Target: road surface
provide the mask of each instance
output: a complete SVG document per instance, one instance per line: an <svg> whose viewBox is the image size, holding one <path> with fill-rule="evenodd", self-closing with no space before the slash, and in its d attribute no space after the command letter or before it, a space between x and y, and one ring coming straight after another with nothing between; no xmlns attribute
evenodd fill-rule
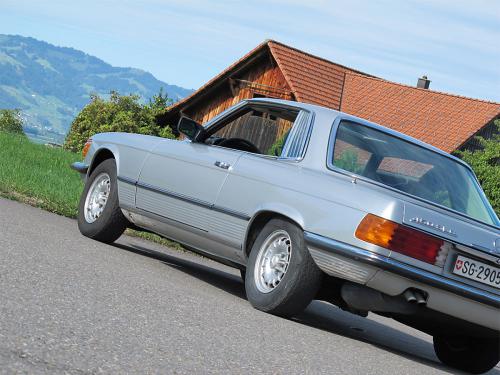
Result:
<svg viewBox="0 0 500 375"><path fill-rule="evenodd" d="M430 337L387 319L372 315L366 319L349 314L325 303L313 302L302 315L293 320L282 319L254 310L245 299L244 287L237 271L190 253L183 253L138 239L124 236L113 246L98 243L80 235L75 221L15 202L0 199L0 373L67 374L131 373L140 374L244 373L281 374L305 373L316 374L454 374L458 372L440 364L434 354ZM500 375L498 368L489 373Z"/></svg>

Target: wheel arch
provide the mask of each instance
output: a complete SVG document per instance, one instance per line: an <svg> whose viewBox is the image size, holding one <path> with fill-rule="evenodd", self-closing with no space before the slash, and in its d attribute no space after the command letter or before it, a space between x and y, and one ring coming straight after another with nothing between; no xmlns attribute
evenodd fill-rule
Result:
<svg viewBox="0 0 500 375"><path fill-rule="evenodd" d="M106 146L102 146L97 150L95 152L92 157L87 174L87 178L91 174L96 167L105 160L110 159L115 159L117 166L117 172L119 168L118 151L116 148L111 145Z"/></svg>
<svg viewBox="0 0 500 375"><path fill-rule="evenodd" d="M271 206L269 207L264 207L258 210L251 218L248 225L243 246L243 253L246 259L248 259L249 254L254 242L256 239L260 230L273 218L281 218L289 221L295 224L302 230L304 230L304 221L302 215L296 210L289 207Z"/></svg>

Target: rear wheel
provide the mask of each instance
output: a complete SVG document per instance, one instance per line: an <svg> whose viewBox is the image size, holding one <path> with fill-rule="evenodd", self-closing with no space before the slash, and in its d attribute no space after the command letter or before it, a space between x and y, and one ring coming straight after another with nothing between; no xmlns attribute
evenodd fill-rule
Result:
<svg viewBox="0 0 500 375"><path fill-rule="evenodd" d="M305 309L315 296L321 285L322 273L314 262L305 245L302 230L296 225L286 220L276 218L268 222L256 239L251 251L245 277L245 287L248 300L257 309L277 315L288 317L296 315Z"/></svg>
<svg viewBox="0 0 500 375"><path fill-rule="evenodd" d="M78 215L78 226L81 233L88 237L102 242L109 243L114 242L123 233L127 226L128 222L121 211L119 206L118 199L116 164L114 159L107 159L98 165L93 171L87 180L85 187L80 199Z"/></svg>
<svg viewBox="0 0 500 375"><path fill-rule="evenodd" d="M484 338L454 337L434 336L434 349L439 360L445 364L460 370L475 374L481 374L493 368L500 360L500 338Z"/></svg>

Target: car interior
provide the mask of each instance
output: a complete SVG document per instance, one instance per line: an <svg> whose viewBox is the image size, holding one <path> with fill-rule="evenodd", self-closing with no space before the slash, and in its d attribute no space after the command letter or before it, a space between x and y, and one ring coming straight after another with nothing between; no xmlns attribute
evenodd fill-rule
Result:
<svg viewBox="0 0 500 375"><path fill-rule="evenodd" d="M251 105L243 108L228 119L223 122L213 125L207 132L203 140L206 144L259 154L273 156L280 156L290 130L298 114L298 111L273 107L267 107L255 105Z"/></svg>

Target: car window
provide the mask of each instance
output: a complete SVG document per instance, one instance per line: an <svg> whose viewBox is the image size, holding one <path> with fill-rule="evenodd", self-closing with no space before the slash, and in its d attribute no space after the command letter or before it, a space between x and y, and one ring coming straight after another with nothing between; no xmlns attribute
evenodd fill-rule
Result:
<svg viewBox="0 0 500 375"><path fill-rule="evenodd" d="M282 111L257 107L250 107L245 110L232 119L210 135L206 142L214 145L242 150L272 156L281 156L285 145L291 132L291 129L298 115L298 111Z"/></svg>
<svg viewBox="0 0 500 375"><path fill-rule="evenodd" d="M362 174L372 154L369 152L341 139L338 139L335 145L334 152L334 165L345 170L359 174Z"/></svg>
<svg viewBox="0 0 500 375"><path fill-rule="evenodd" d="M307 144L308 138L308 134L311 126L310 119L311 114L305 111L301 111L298 115L295 120L292 128L287 135L286 143L282 154L283 157L296 159L300 158L304 155Z"/></svg>
<svg viewBox="0 0 500 375"><path fill-rule="evenodd" d="M413 143L367 126L348 121L342 121L339 126L336 135L333 152L333 158L330 162L333 166L365 177L388 186L452 209L465 214L489 224L493 224L498 222L496 215L482 193L471 171L460 163L439 153L430 150Z"/></svg>

